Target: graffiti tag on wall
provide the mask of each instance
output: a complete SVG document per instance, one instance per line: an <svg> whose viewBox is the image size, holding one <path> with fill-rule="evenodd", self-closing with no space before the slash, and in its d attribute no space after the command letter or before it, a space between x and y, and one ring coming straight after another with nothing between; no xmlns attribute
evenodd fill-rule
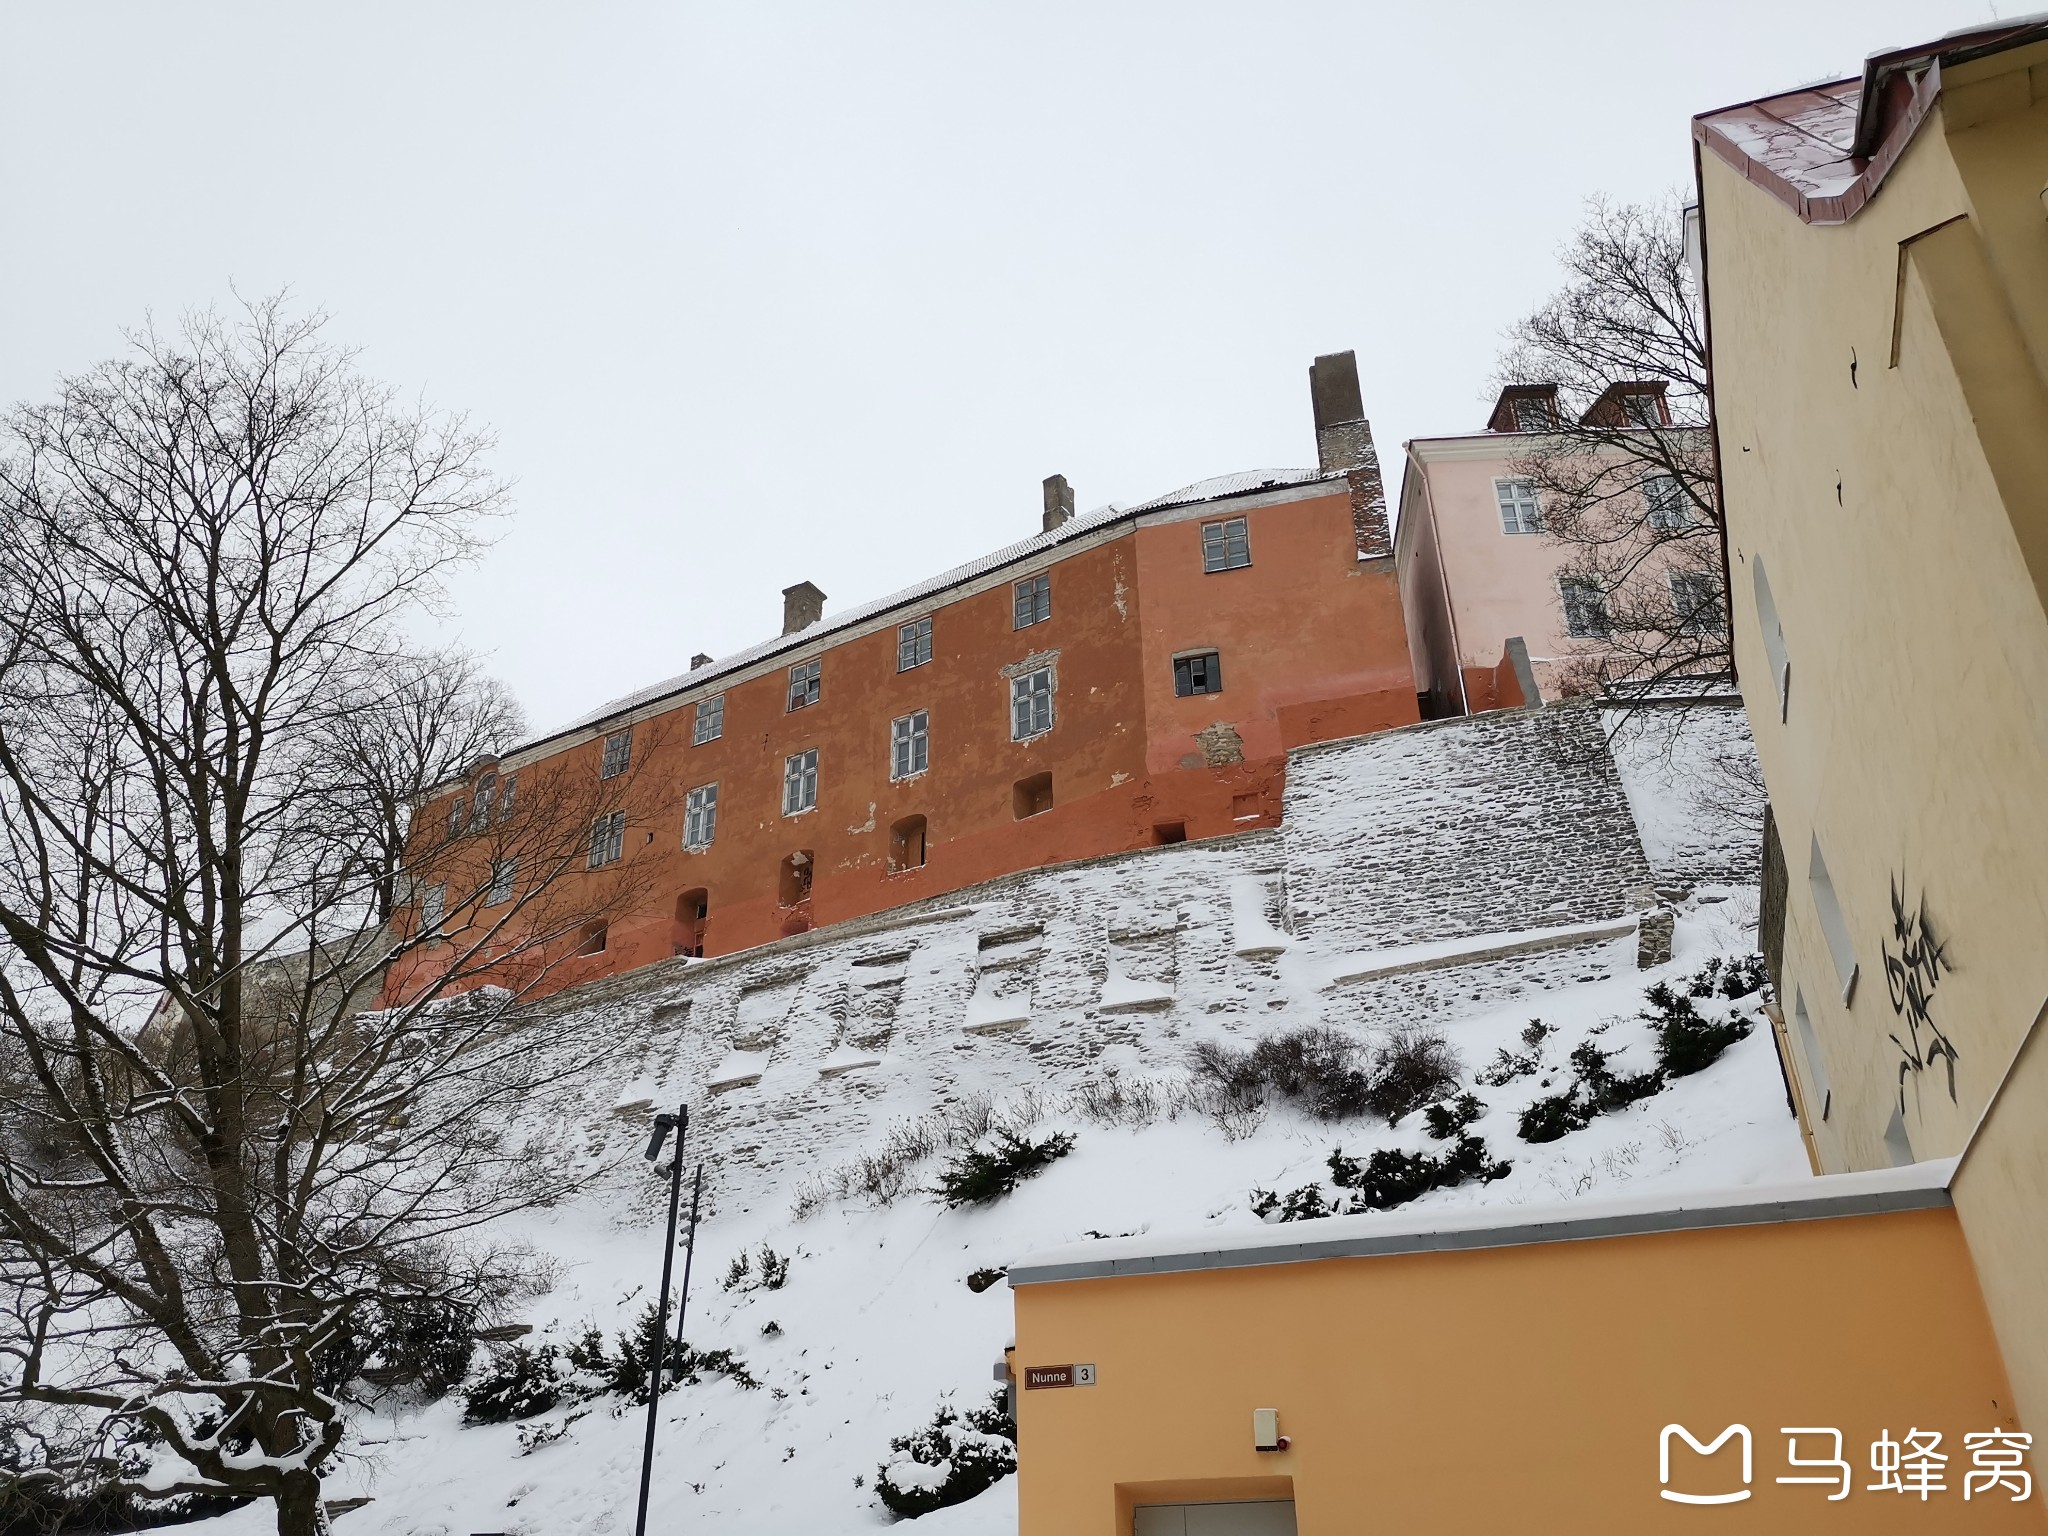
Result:
<svg viewBox="0 0 2048 1536"><path fill-rule="evenodd" d="M1924 891L1917 908L1907 911L1900 877L1892 880L1891 897L1894 925L1891 940L1883 944L1884 966L1891 1003L1906 1032L1890 1035L1902 1054L1899 1066L1900 1107L1903 1111L1908 1074L1923 1072L1939 1060L1945 1068L1947 1088L1953 1103L1957 1098L1956 1067L1959 1057L1956 1048L1932 1017L1931 1006L1942 973L1954 969L1928 921Z"/></svg>

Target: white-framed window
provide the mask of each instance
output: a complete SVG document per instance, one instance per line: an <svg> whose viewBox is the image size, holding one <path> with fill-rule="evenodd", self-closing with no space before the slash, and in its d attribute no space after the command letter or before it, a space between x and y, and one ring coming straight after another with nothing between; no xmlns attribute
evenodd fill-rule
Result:
<svg viewBox="0 0 2048 1536"><path fill-rule="evenodd" d="M1012 736L1014 741L1023 741L1046 733L1052 728L1054 721L1053 690L1053 671L1050 667L1033 670L1011 680Z"/></svg>
<svg viewBox="0 0 2048 1536"><path fill-rule="evenodd" d="M1174 658L1175 695L1182 697L1219 693L1222 689L1219 653L1208 651Z"/></svg>
<svg viewBox="0 0 2048 1536"><path fill-rule="evenodd" d="M483 777L478 783L472 795L470 826L472 830L483 830L489 826L498 788L498 781L495 773Z"/></svg>
<svg viewBox="0 0 2048 1536"><path fill-rule="evenodd" d="M929 763L929 741L928 712L920 710L894 720L892 724L892 779L902 780L925 771Z"/></svg>
<svg viewBox="0 0 2048 1536"><path fill-rule="evenodd" d="M491 880L486 899L487 905L500 905L511 901L514 897L517 875L517 860L508 858L493 861L491 869Z"/></svg>
<svg viewBox="0 0 2048 1536"><path fill-rule="evenodd" d="M458 838L465 833L468 823L469 805L466 797L458 792L450 808L447 827L447 834L450 839Z"/></svg>
<svg viewBox="0 0 2048 1536"><path fill-rule="evenodd" d="M907 671L926 664L932 660L933 619L925 617L899 627L898 672Z"/></svg>
<svg viewBox="0 0 2048 1536"><path fill-rule="evenodd" d="M1790 667L1789 649L1761 555L1752 555L1750 559L1759 627L1779 700L1781 721L1788 719Z"/></svg>
<svg viewBox="0 0 2048 1536"><path fill-rule="evenodd" d="M1530 396L1517 398L1512 403L1512 416L1517 431L1526 432L1548 431L1554 428L1556 423L1549 404L1544 398Z"/></svg>
<svg viewBox="0 0 2048 1536"><path fill-rule="evenodd" d="M816 704L821 696L821 660L815 658L790 667L788 677L787 710L792 711Z"/></svg>
<svg viewBox="0 0 2048 1536"><path fill-rule="evenodd" d="M686 797L686 815L683 841L686 849L701 850L709 847L715 839L719 787L715 782L690 789Z"/></svg>
<svg viewBox="0 0 2048 1536"><path fill-rule="evenodd" d="M1509 535L1538 533L1541 529L1540 509L1534 483L1525 479L1497 479L1494 483L1503 532Z"/></svg>
<svg viewBox="0 0 2048 1536"><path fill-rule="evenodd" d="M1841 985L1841 998L1845 1007L1851 1005L1859 972L1859 966L1846 917L1841 907L1815 832L1810 838L1809 889L1818 919Z"/></svg>
<svg viewBox="0 0 2048 1536"><path fill-rule="evenodd" d="M814 748L786 757L785 764L783 815L794 815L814 808L817 802L819 751Z"/></svg>
<svg viewBox="0 0 2048 1536"><path fill-rule="evenodd" d="M1020 629L1049 620L1051 611L1049 574L1041 574L1015 583L1013 590L1013 628Z"/></svg>
<svg viewBox="0 0 2048 1536"><path fill-rule="evenodd" d="M429 934L440 928L446 915L446 884L435 884L422 890L420 901L420 927L422 934Z"/></svg>
<svg viewBox="0 0 2048 1536"><path fill-rule="evenodd" d="M1684 529L1691 523L1685 491L1677 477L1669 474L1652 474L1640 482L1647 510L1647 524L1652 530L1671 531Z"/></svg>
<svg viewBox="0 0 2048 1536"><path fill-rule="evenodd" d="M616 862L622 857L625 820L624 811L617 811L596 817L593 821L588 856L588 866L593 868L601 867Z"/></svg>
<svg viewBox="0 0 2048 1536"><path fill-rule="evenodd" d="M601 779L610 779L624 774L630 765L632 744L632 731L630 727L610 734L604 740L601 768Z"/></svg>
<svg viewBox="0 0 2048 1536"><path fill-rule="evenodd" d="M1628 425L1642 427L1655 427L1663 425L1663 413L1659 396L1655 393L1638 391L1623 394L1620 401L1624 418Z"/></svg>
<svg viewBox="0 0 2048 1536"><path fill-rule="evenodd" d="M1610 621L1605 597L1597 583L1590 578L1576 577L1562 577L1559 582L1568 635L1581 638L1604 638L1610 634Z"/></svg>
<svg viewBox="0 0 2048 1536"><path fill-rule="evenodd" d="M698 702L695 706L692 731L692 745L701 745L720 738L722 734L725 700L722 693Z"/></svg>
<svg viewBox="0 0 2048 1536"><path fill-rule="evenodd" d="M1669 580L1674 610L1683 633L1698 635L1721 635L1727 632L1727 624L1720 583L1712 573L1699 571L1671 571Z"/></svg>
<svg viewBox="0 0 2048 1536"><path fill-rule="evenodd" d="M1204 573L1217 573L1250 566L1250 560L1247 518L1240 517L1201 525Z"/></svg>
<svg viewBox="0 0 2048 1536"><path fill-rule="evenodd" d="M498 817L501 822L509 819L513 811L517 782L517 774L508 774L503 777L500 783L500 791L498 805Z"/></svg>

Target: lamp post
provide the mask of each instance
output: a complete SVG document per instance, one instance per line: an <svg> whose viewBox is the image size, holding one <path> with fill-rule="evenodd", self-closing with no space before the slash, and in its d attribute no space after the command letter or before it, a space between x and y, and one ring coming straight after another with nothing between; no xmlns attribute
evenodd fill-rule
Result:
<svg viewBox="0 0 2048 1536"><path fill-rule="evenodd" d="M650 1163L656 1161L670 1130L676 1131L676 1150L672 1167L657 1324L650 1342L648 1404L635 1536L645 1536L658 1406L668 1336L667 1313L679 1208L683 1146L688 1126L688 1106L683 1106L674 1114L656 1114L645 1156Z"/></svg>

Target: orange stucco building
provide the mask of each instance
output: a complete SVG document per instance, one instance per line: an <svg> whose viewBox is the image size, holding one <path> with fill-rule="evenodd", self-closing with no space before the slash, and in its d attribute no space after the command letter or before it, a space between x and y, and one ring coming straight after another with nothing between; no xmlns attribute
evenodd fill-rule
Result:
<svg viewBox="0 0 2048 1536"><path fill-rule="evenodd" d="M1076 515L1063 478L1047 481L1044 528L1032 538L880 601L824 618L823 594L806 582L786 590L782 635L608 705L567 729L519 748L430 795L415 819L415 848L435 871L420 898L453 941L413 952L387 982L387 997L413 996L462 951L463 940L519 900L521 871L492 869L491 838L509 798L515 815L568 806L591 827L587 863L557 883L631 881L601 922L586 925L502 980L547 991L685 953L720 954L1044 864L1277 824L1288 748L1412 723L1420 717L1378 469L1351 353L1320 358L1311 372L1319 467L1226 476L1135 506Z"/></svg>

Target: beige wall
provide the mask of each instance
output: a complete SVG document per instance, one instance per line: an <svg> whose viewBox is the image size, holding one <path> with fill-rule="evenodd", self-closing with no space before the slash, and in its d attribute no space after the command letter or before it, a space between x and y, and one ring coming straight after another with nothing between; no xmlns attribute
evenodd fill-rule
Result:
<svg viewBox="0 0 2048 1536"><path fill-rule="evenodd" d="M1803 1001L1823 1063L1795 1051L1808 1103L1830 1103L1814 1141L1828 1170L1868 1168L1895 1160L1884 1134L1901 1097L1902 1041L1913 1037L1886 960L1901 956L1891 895L1925 911L1945 956L1927 1011L1957 1052L1954 1096L1942 1062L1904 1071L1903 1130L1915 1159L1955 1154L1968 1143L2048 995L2048 621L2041 604L2048 437L2041 368L2048 355L2048 222L2038 195L2048 175L2048 46L1980 59L1946 74L1944 99L1867 206L1847 225L1809 225L1711 154L1701 156L1716 397L1727 508L1736 658L1790 872L1784 1009ZM2048 1425L2048 1244L2043 1222L2040 1126L2048 1116L2048 1071L2016 1076L1958 1184L1958 1198L2028 1422ZM1809 873L1812 840L1820 843L1859 974L1845 1005ZM1792 670L1783 719L1759 620L1755 569L1764 562Z"/></svg>

